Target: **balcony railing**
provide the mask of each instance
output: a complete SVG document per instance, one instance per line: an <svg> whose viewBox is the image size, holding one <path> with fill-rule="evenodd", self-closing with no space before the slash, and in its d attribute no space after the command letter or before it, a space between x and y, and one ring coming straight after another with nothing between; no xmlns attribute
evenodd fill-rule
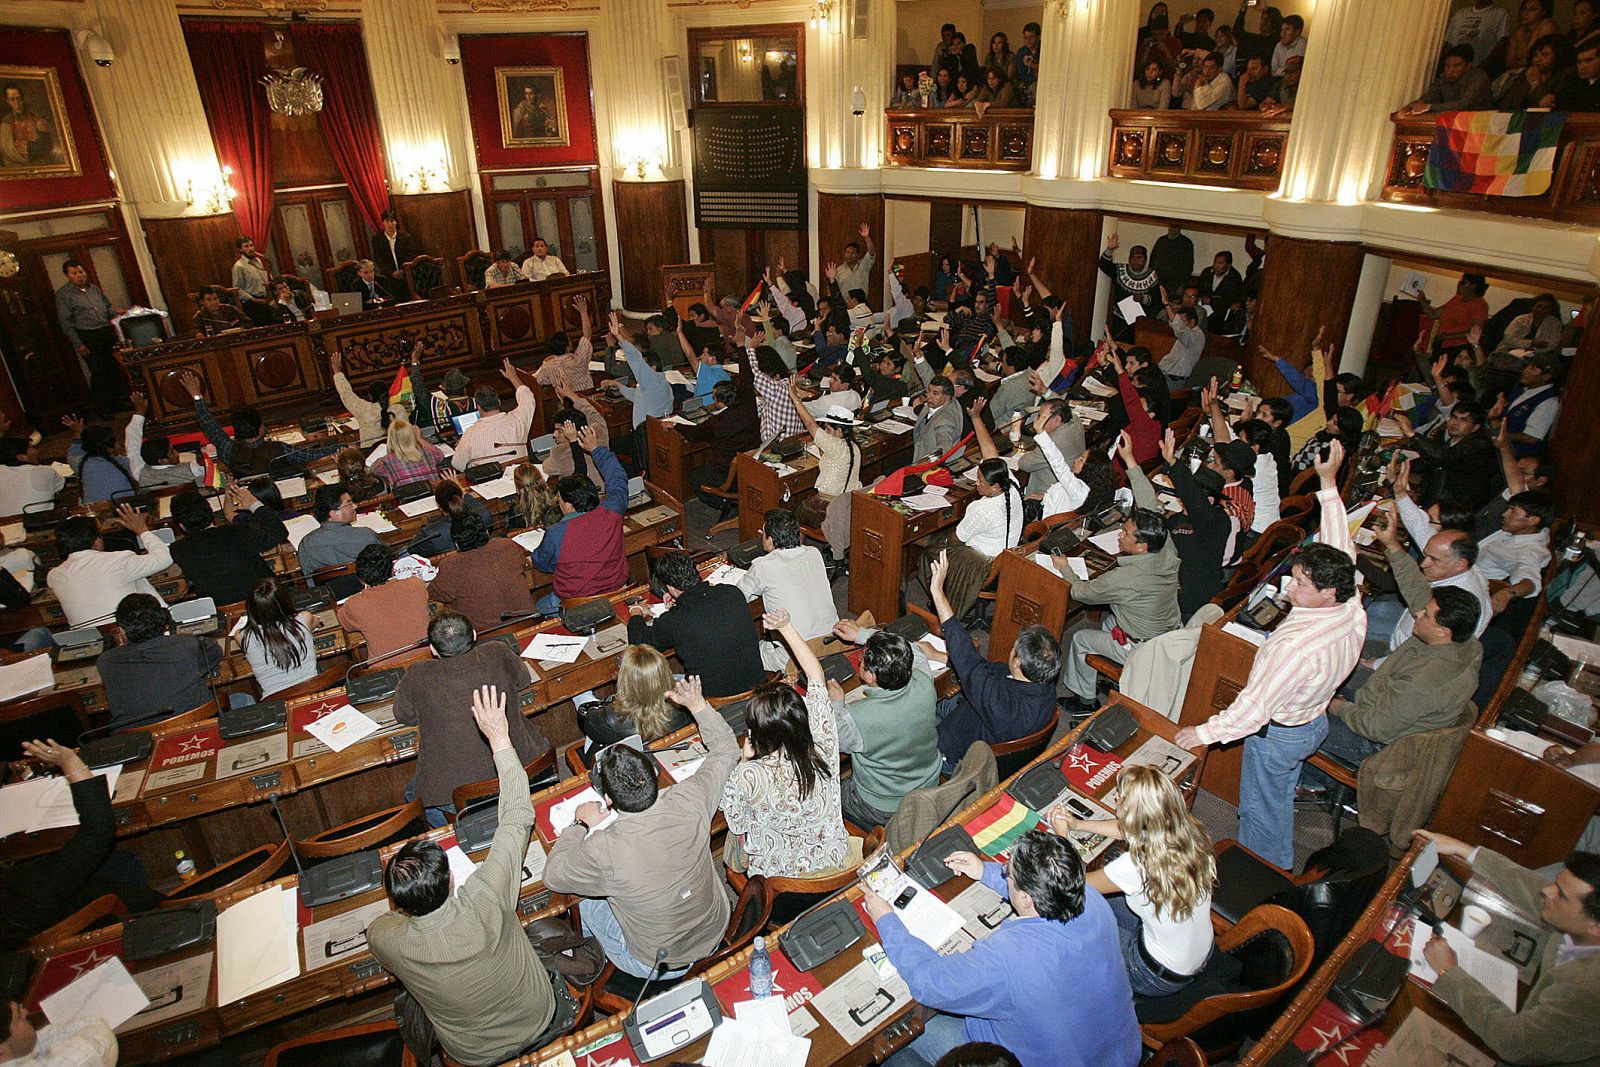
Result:
<svg viewBox="0 0 1600 1067"><path fill-rule="evenodd" d="M1111 110L1112 132L1108 173L1115 177L1273 191L1279 186L1290 118L1268 118L1249 111Z"/></svg>
<svg viewBox="0 0 1600 1067"><path fill-rule="evenodd" d="M981 117L971 109L893 109L886 111L890 166L939 167L1025 171L1031 166L1034 110L989 108Z"/></svg>
<svg viewBox="0 0 1600 1067"><path fill-rule="evenodd" d="M1395 133L1382 195L1385 200L1500 214L1542 218L1591 226L1600 225L1600 115L1569 114L1558 143L1551 186L1543 195L1535 197L1512 197L1438 191L1424 187L1424 174L1436 124L1435 115L1425 114L1408 117L1393 116Z"/></svg>

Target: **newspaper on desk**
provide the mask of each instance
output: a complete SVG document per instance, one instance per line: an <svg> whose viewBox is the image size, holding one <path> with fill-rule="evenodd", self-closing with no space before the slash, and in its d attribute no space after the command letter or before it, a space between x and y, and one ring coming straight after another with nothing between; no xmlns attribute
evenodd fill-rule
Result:
<svg viewBox="0 0 1600 1067"><path fill-rule="evenodd" d="M310 923L302 931L304 958L308 973L340 962L350 956L366 949L367 944L366 929L374 919L390 910L387 899L379 899L350 911Z"/></svg>
<svg viewBox="0 0 1600 1067"><path fill-rule="evenodd" d="M724 562L715 567L704 579L707 584L714 585L730 585L737 586L747 574L747 570L734 566L730 563Z"/></svg>
<svg viewBox="0 0 1600 1067"><path fill-rule="evenodd" d="M1465 973L1478 981L1491 994L1513 1011L1517 1009L1517 988L1518 968L1510 961L1480 949L1463 931L1446 923L1440 928L1441 935L1457 956L1457 964ZM1431 985L1439 975L1424 957L1424 947L1433 935L1432 929L1419 918L1411 920L1410 944L1411 976Z"/></svg>
<svg viewBox="0 0 1600 1067"><path fill-rule="evenodd" d="M887 848L882 848L865 860L858 874L858 880L888 903L911 935L937 950L963 927L962 916L926 887L922 886L903 871ZM909 890L909 898L903 906L895 906Z"/></svg>
<svg viewBox="0 0 1600 1067"><path fill-rule="evenodd" d="M1393 1036L1366 1060L1368 1067L1411 1067L1422 1064L1447 1065L1451 1067L1493 1067L1495 1058L1476 1049L1465 1039L1420 1009L1408 1013Z"/></svg>
<svg viewBox="0 0 1600 1067"><path fill-rule="evenodd" d="M1159 736L1152 736L1122 762L1123 769L1133 766L1145 765L1154 766L1175 783L1197 758L1194 754Z"/></svg>
<svg viewBox="0 0 1600 1067"><path fill-rule="evenodd" d="M1052 812L1058 809L1064 809L1070 817L1080 820L1114 820L1116 816L1112 810L1068 787L1039 813L1048 821ZM1086 866L1101 855L1114 843L1114 839L1102 834L1078 830L1074 830L1064 835L1078 852Z"/></svg>

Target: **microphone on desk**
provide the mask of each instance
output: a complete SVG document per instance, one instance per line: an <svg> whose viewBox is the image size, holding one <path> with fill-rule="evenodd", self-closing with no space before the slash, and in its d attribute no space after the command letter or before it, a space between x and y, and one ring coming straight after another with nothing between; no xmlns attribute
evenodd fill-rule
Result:
<svg viewBox="0 0 1600 1067"><path fill-rule="evenodd" d="M655 955L655 959L649 975L642 986L639 994L629 1015L630 1022L637 1026L637 1014L640 1006L646 1002L645 994L651 985L655 982L665 963L667 952L666 948L658 948Z"/></svg>
<svg viewBox="0 0 1600 1067"><path fill-rule="evenodd" d="M344 684L347 685L351 676L356 669L374 664L379 663L425 646L430 643L430 638L425 637L379 656L366 658L352 663L344 675Z"/></svg>
<svg viewBox="0 0 1600 1067"><path fill-rule="evenodd" d="M363 893L382 884L383 868L378 848L366 849L320 862L308 871L303 864L281 811L278 792L273 791L268 796L296 869L300 900L308 908L314 908Z"/></svg>
<svg viewBox="0 0 1600 1067"><path fill-rule="evenodd" d="M283 833L303 889L304 883L305 870L283 816L279 802L279 794L274 790L268 794L268 799L271 805L278 823Z"/></svg>

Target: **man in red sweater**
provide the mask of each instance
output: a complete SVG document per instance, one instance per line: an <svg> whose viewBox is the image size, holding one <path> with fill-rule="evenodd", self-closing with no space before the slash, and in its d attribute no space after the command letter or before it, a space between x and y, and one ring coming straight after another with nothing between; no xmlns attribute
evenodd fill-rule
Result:
<svg viewBox="0 0 1600 1067"><path fill-rule="evenodd" d="M556 485L564 518L549 528L531 560L537 569L553 574L553 591L539 600L538 609L548 615L558 614L563 598L592 596L621 589L628 583L628 569L624 544L623 521L628 501L628 477L621 464L608 447L599 445L593 425L580 430L577 443L588 453L604 481L605 493L603 499L592 482L581 473L565 476Z"/></svg>

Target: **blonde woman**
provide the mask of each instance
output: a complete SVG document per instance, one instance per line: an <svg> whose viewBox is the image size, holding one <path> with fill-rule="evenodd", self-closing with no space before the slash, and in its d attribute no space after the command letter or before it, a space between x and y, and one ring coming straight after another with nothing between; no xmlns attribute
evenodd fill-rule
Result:
<svg viewBox="0 0 1600 1067"><path fill-rule="evenodd" d="M619 657L615 696L609 704L602 702L581 705L578 710L578 725L587 739L580 755L586 767L592 763L594 752L637 733L647 745L690 724L686 710L666 699L674 684L672 668L661 652L648 645L629 645Z"/></svg>
<svg viewBox="0 0 1600 1067"><path fill-rule="evenodd" d="M534 464L524 462L513 468L513 479L516 492L508 515L507 530L546 526L560 521L562 516L559 499L554 486Z"/></svg>
<svg viewBox="0 0 1600 1067"><path fill-rule="evenodd" d="M397 415L390 422L387 432L387 453L372 466L373 473L394 488L417 481L432 480L446 458L438 447L423 439L418 429L404 417Z"/></svg>
<svg viewBox="0 0 1600 1067"><path fill-rule="evenodd" d="M1052 828L1058 835L1081 830L1126 840L1127 851L1098 871L1088 873L1087 882L1106 897L1117 920L1124 963L1135 995L1166 996L1183 989L1201 972L1212 950L1211 897L1217 877L1210 835L1187 808L1177 787L1157 768L1141 765L1123 768L1118 777L1118 812L1116 820L1077 820L1058 807L1049 815Z"/></svg>

